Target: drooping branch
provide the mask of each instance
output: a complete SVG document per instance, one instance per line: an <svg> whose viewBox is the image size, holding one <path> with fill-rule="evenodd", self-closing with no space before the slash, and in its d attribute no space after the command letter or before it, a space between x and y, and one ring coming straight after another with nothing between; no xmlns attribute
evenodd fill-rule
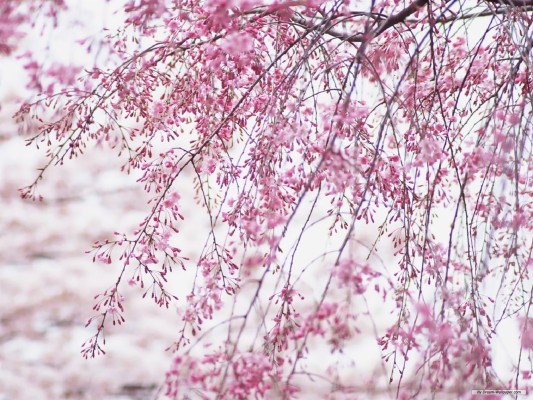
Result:
<svg viewBox="0 0 533 400"><path fill-rule="evenodd" d="M111 290L98 298L96 319L99 330L86 346L88 355L98 351L105 323L122 323L120 285L141 286L160 305L167 306L166 273L177 265L192 282L183 292L188 296L177 302L182 328L172 348L177 353L166 380L168 398L179 399L192 388L205 397L270 398L267 383L277 382L272 391L290 399L301 376L322 374L341 392L356 390L336 378L334 369L308 369L302 358L313 357L311 341L323 342L339 353L356 338L360 314L355 298L363 298L370 318L382 317L363 296L377 296L395 317L373 331L383 357L383 383L397 381L397 393L440 391L473 380L487 384L490 371L492 322L481 318L495 313L483 302L482 281L502 273L502 286L526 286L528 203L519 196L527 192L527 167L532 153L525 143L531 118L529 53L522 51L527 39L507 28L515 21L529 23L526 8L489 0L485 3L445 1L444 6L424 0L382 2L385 14L369 11L351 11L339 1L326 2L318 9L293 0L243 11L211 1L190 11L185 6L197 1L175 0L186 8L167 23L166 17L139 16L139 46L147 20L154 26L156 44L131 58L129 32L112 45L123 65L94 74L92 102L81 96L72 100L85 137L108 141L113 126L138 121L124 135L137 155L128 162L151 197L143 220L132 234L123 234L95 248L97 261L111 263L111 249L120 247L121 271ZM184 232L195 221L181 215L180 198L195 200L205 211L205 245L184 262L173 243L189 242ZM486 24L485 38L477 44L467 38L473 24L461 24L437 31L434 24L461 20L477 10L503 15L499 24ZM303 279L316 267L326 278L308 291ZM58 124L40 134L67 137L72 125ZM389 236L391 248L390 261L375 255ZM315 250L312 228L331 239ZM123 392L140 396L145 385L122 385ZM518 295L499 294L491 304L514 301ZM529 325L527 312L522 335L530 348ZM194 170L193 196L185 168ZM382 384L379 376L368 381L373 387ZM410 368L422 379L411 382ZM512 71L508 60L521 60ZM368 238L359 238L359 231L368 231ZM94 122L95 107L103 112ZM152 144L162 137L161 147Z"/></svg>

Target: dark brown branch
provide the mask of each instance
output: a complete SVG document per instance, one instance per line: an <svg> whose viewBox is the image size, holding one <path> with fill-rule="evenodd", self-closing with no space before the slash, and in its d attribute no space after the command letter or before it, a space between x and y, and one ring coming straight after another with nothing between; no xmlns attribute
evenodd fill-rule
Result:
<svg viewBox="0 0 533 400"><path fill-rule="evenodd" d="M453 23L457 21L464 20L468 20L478 18L487 17L491 17L495 15L503 15L509 13L509 7L501 7L487 11L457 15L450 17L443 16L434 20L434 23L443 24ZM521 11L529 12L533 12L533 6L527 6L523 7L519 7ZM407 20L408 23L415 23L418 21L412 20Z"/></svg>
<svg viewBox="0 0 533 400"><path fill-rule="evenodd" d="M356 59L358 63L362 62L367 45L376 37L395 25L403 22L411 15L415 13L421 9L427 4L429 0L416 0L400 12L391 16L385 20L375 29L364 35L362 43L360 47L357 52Z"/></svg>
<svg viewBox="0 0 533 400"><path fill-rule="evenodd" d="M411 15L415 13L426 6L429 0L416 0L403 10L396 14L391 16L387 19L371 33L371 39L375 38L393 26L403 22Z"/></svg>
<svg viewBox="0 0 533 400"><path fill-rule="evenodd" d="M359 15L367 15L375 17L378 16L382 21L374 30L365 34L361 33L351 34L342 33L337 31L332 27L322 32L323 33L350 43L357 43L368 42L381 34L390 28L405 21L410 16L426 6L429 0L415 0L413 3L398 13L387 17L380 14L366 13L353 13ZM300 17L293 16L292 21L304 27L317 30L321 28L319 24L315 24Z"/></svg>
<svg viewBox="0 0 533 400"><path fill-rule="evenodd" d="M322 32L328 35L350 43L361 43L370 41L395 25L405 22L415 23L416 21L406 19L426 6L430 0L416 0L398 13L387 17L382 14L355 12L351 14L358 16L367 16L382 21L376 28L367 35L361 33L349 34L338 31L331 27ZM523 8L527 11L533 11L533 0L486 0L487 2L498 5L510 7L518 7ZM482 13L470 14L456 16L450 19L443 17L435 21L437 23L444 23L451 22L456 20L480 17L503 13L503 11L499 10L487 11ZM307 20L301 17L293 16L292 21L303 27L310 29L318 30L320 25Z"/></svg>
<svg viewBox="0 0 533 400"><path fill-rule="evenodd" d="M518 7L529 7L533 6L533 0L486 0L487 2L495 4L502 5Z"/></svg>

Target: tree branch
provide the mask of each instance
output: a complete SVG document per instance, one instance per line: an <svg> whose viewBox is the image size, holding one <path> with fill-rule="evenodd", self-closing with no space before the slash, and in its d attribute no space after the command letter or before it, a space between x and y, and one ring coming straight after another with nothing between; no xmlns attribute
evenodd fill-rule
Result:
<svg viewBox="0 0 533 400"><path fill-rule="evenodd" d="M385 18L382 14L365 13L352 13L361 16L366 15L373 16L377 19L381 19L383 21L374 30L366 34L360 32L355 34L348 34L337 31L331 27L320 33L326 34L350 43L357 43L368 42L381 34L393 26L403 22L410 16L426 6L429 0L416 0L398 13ZM310 29L318 30L320 25L312 23L298 16L292 16L292 21L300 25ZM528 1L533 1L533 0L525 0Z"/></svg>
<svg viewBox="0 0 533 400"><path fill-rule="evenodd" d="M426 6L429 0L415 0L415 1L408 6L408 7L396 14L391 16L376 28L371 34L371 39L375 38L393 26L403 22L411 15L415 13Z"/></svg>
<svg viewBox="0 0 533 400"><path fill-rule="evenodd" d="M504 5L518 7L529 7L533 6L533 0L486 0L487 2L500 5Z"/></svg>

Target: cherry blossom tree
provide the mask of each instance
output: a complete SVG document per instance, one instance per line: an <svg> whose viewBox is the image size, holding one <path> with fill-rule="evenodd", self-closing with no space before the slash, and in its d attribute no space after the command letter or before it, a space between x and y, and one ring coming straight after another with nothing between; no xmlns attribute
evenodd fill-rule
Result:
<svg viewBox="0 0 533 400"><path fill-rule="evenodd" d="M95 146L115 149L124 173L134 176L149 196L145 216L136 228L93 243L93 261L116 267L116 279L95 296L94 315L87 323L88 338L81 350L86 359L104 354L107 328L125 323L129 286L179 318L175 341L168 346L174 357L158 394L161 398L346 398L378 396L394 398L467 397L472 389L531 389L532 351L532 208L531 171L533 4L530 0L371 1L125 0L116 15L123 23L99 39L80 42L94 58L94 65L77 69L27 55L33 95L14 116L28 143L46 149L47 162L21 194L24 199L43 199L38 185L54 165L60 165ZM32 23L31 2L4 1L0 39L3 54L13 51L20 22ZM188 231L193 216L202 215L205 232L199 254ZM365 361L363 350L378 352L380 362ZM61 2L53 1L51 11L67 7ZM506 363L497 359L503 341ZM373 340L360 346L364 336Z"/></svg>

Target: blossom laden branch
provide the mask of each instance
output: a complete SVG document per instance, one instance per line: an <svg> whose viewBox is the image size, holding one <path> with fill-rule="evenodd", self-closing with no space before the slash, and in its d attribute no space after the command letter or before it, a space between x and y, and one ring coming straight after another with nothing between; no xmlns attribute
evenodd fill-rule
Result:
<svg viewBox="0 0 533 400"><path fill-rule="evenodd" d="M105 323L123 323L123 284L136 285L161 308L174 304L182 322L172 364L166 376L166 394L177 400L193 389L202 397L294 397L306 388L303 378L322 375L343 390L349 390L333 360L353 361L345 350L364 332L372 335L387 367L382 378L368 377L370 384L388 384L399 398L408 392L447 390L470 380L489 385L495 372L491 369L495 310L503 304L505 317L529 285L531 192L527 187L531 173L531 77L531 36L515 34L518 20L525 29L531 25L525 13L505 14L487 23L482 41L468 41L469 24L436 25L444 15L452 14L454 3L437 4L416 0L398 11L397 1L382 2L380 11L355 12L344 1L232 2L181 0L169 2L128 2L126 26L108 45L116 51L117 63L89 74L96 90L68 92L28 106L40 130L33 138L51 146L52 161L81 154L77 149L92 143L109 143L128 154L127 168L138 174L138 183L150 196L145 215L131 235L121 234L93 246L95 260L112 265L117 256L121 264L115 284L96 300L96 333L83 349L86 356L100 353ZM203 245L189 257L181 254L192 239L182 233L198 213L206 216ZM317 342L334 355L316 368L303 361L314 356ZM52 112L62 100L76 115L45 121L40 113ZM371 331L365 330L380 313L377 304L393 315ZM179 298L168 291L173 280L188 282ZM467 3L463 0L454 21L469 17ZM196 201L198 208L187 212L186 199ZM503 287L494 294L488 281ZM523 300L515 313L523 313L527 303ZM524 346L529 349L528 335L522 333ZM508 59L522 60L510 66Z"/></svg>

